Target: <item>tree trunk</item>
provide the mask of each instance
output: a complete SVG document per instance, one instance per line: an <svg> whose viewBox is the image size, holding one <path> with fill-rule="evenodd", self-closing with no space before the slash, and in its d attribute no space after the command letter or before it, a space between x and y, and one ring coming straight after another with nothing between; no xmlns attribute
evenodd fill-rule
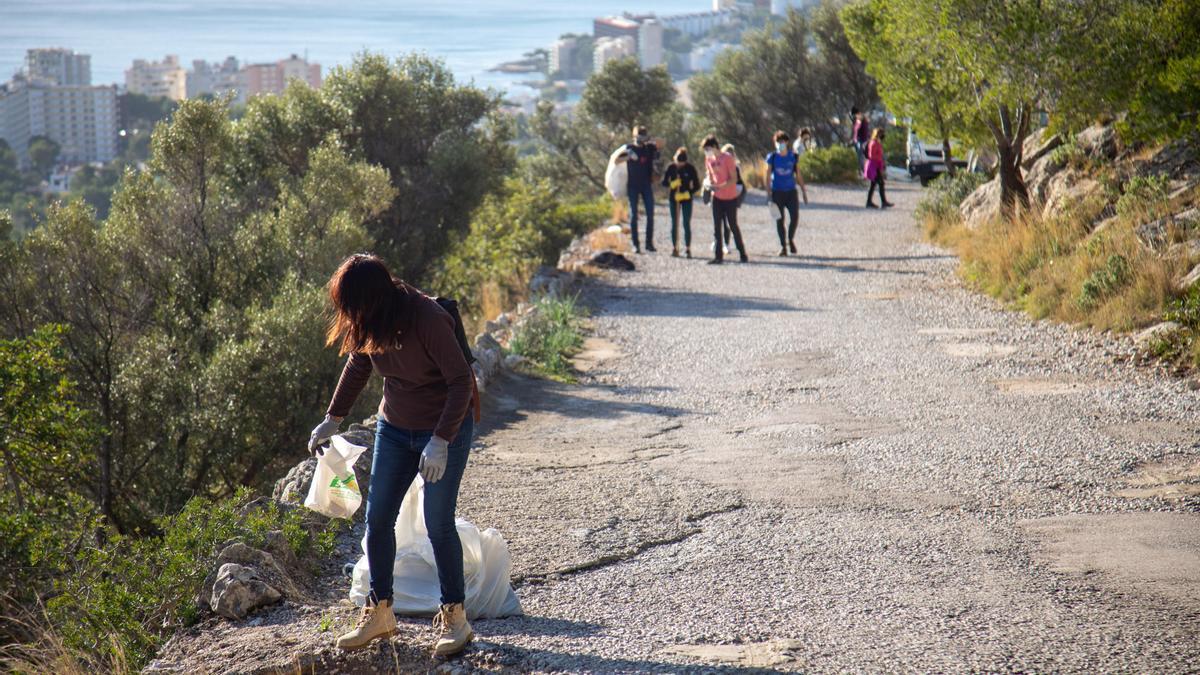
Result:
<svg viewBox="0 0 1200 675"><path fill-rule="evenodd" d="M998 149L999 153L998 168L1001 190L1001 213L1005 220L1011 220L1016 213L1017 208L1027 209L1029 205L1029 197L1024 181L1020 164L1021 154L1010 141L999 144Z"/></svg>
<svg viewBox="0 0 1200 675"><path fill-rule="evenodd" d="M942 138L943 158L947 174L951 176L955 175L957 170L953 162L953 158L951 152L951 144L948 138Z"/></svg>

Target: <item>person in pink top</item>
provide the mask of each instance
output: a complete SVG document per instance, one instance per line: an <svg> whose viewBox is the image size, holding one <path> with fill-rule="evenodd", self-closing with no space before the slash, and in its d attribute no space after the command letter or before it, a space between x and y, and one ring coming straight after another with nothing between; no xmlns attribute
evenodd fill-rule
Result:
<svg viewBox="0 0 1200 675"><path fill-rule="evenodd" d="M872 131L872 136L867 149L867 157L864 167L864 177L870 181L870 185L867 198L866 207L871 208L879 208L873 201L873 195L877 185L878 186L882 207L886 208L893 207L892 203L886 200L884 183L886 174L886 163L884 157L882 142L885 134L883 128L877 128Z"/></svg>
<svg viewBox="0 0 1200 675"><path fill-rule="evenodd" d="M705 154L706 181L713 191L712 208L714 224L714 257L708 264L721 264L723 260L723 224L727 224L732 232L742 262L749 262L737 220L738 195L737 180L738 172L735 158L729 152L719 152L720 145L715 135L709 135L702 141L702 148Z"/></svg>

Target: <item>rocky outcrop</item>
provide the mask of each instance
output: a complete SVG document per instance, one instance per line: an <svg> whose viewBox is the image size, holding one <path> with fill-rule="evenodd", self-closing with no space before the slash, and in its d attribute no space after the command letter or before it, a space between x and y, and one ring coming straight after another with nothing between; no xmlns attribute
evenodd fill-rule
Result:
<svg viewBox="0 0 1200 675"><path fill-rule="evenodd" d="M267 535L262 548L255 548L241 541L227 542L223 547L196 597L196 602L202 611L209 611L229 619L241 619L256 609L286 599L304 601L309 599L309 593L304 590L310 576L299 562L282 532L274 531Z"/></svg>
<svg viewBox="0 0 1200 675"><path fill-rule="evenodd" d="M1093 125L1078 133L1075 138L1075 143L1088 157L1098 160L1106 160L1116 158L1118 151L1116 131L1112 124L1105 125Z"/></svg>
<svg viewBox="0 0 1200 675"><path fill-rule="evenodd" d="M1102 187L1099 182L1072 169L1068 169L1057 173L1048 180L1044 189L1044 198L1042 210L1042 218L1049 218L1055 214L1067 211L1076 206L1082 204L1088 200L1097 198L1102 196Z"/></svg>
<svg viewBox="0 0 1200 675"><path fill-rule="evenodd" d="M997 218L1000 212L1000 179L997 177L973 191L960 205L960 213L967 228L973 230Z"/></svg>
<svg viewBox="0 0 1200 675"><path fill-rule="evenodd" d="M210 597L210 604L215 614L231 619L241 619L256 609L278 602L282 597L281 593L260 578L256 569L233 563L225 563L219 568Z"/></svg>
<svg viewBox="0 0 1200 675"><path fill-rule="evenodd" d="M1061 135L1049 132L1048 128L1043 127L1030 134L1026 139L1022 147L1022 167L1029 171L1037 161L1048 155L1054 150L1063 145L1064 141Z"/></svg>

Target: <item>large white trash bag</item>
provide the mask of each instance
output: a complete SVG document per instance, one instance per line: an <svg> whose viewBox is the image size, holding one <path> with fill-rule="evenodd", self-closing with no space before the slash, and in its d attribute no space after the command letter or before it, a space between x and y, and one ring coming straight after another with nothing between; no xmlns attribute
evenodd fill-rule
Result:
<svg viewBox="0 0 1200 675"><path fill-rule="evenodd" d="M621 146L611 154L605 174L605 184L608 191L614 199L621 199L627 197L627 166L625 162L617 162L618 158L626 157L628 152L625 146Z"/></svg>
<svg viewBox="0 0 1200 675"><path fill-rule="evenodd" d="M367 448L363 446L354 445L338 434L330 438L330 445L318 459L316 469L304 503L306 507L331 518L350 518L358 509L362 501L362 496L353 467L357 460Z"/></svg>
<svg viewBox="0 0 1200 675"><path fill-rule="evenodd" d="M393 608L396 613L411 615L434 615L441 605L440 586L431 542L428 537L423 514L424 482L418 474L405 496L396 523L396 550L393 587ZM510 585L511 557L503 536L493 528L482 531L466 520L458 518L455 523L463 546L466 608L469 619L502 617L524 614L519 600ZM363 555L354 567L350 598L357 606L363 606L370 591L369 566L367 556ZM363 549L365 553L367 543L364 536Z"/></svg>

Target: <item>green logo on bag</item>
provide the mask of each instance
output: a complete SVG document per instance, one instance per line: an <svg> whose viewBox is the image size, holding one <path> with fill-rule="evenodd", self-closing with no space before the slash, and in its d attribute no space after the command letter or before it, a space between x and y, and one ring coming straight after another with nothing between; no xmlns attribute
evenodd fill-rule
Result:
<svg viewBox="0 0 1200 675"><path fill-rule="evenodd" d="M354 488L355 478L355 474L351 474L343 478L334 477L329 486L331 489L346 488Z"/></svg>

